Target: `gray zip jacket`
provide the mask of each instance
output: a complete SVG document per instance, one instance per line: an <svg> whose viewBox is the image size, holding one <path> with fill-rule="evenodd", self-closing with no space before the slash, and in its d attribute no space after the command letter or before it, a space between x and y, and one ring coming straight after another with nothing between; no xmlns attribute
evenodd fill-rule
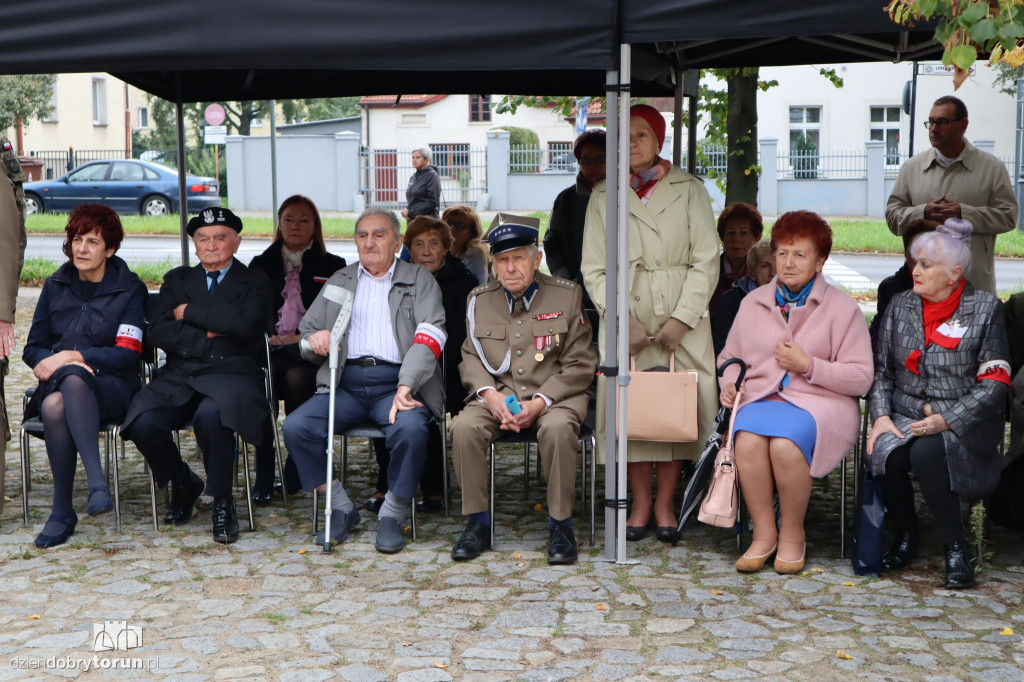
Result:
<svg viewBox="0 0 1024 682"><path fill-rule="evenodd" d="M443 349L445 338L445 318L440 289L431 273L423 267L400 260L396 262L389 299L389 310L396 342L403 358L397 385L408 386L414 394L418 394L434 416L441 419L444 403L444 383L435 342ZM359 263L355 263L340 270L330 277L304 316L298 329L303 340L315 332L332 328L341 308L340 304L330 299L331 287L341 287L354 295L357 287ZM330 382L330 369L326 358L304 348L301 356L319 367L317 374L317 393L326 393ZM339 380L347 353L347 330L340 344Z"/></svg>

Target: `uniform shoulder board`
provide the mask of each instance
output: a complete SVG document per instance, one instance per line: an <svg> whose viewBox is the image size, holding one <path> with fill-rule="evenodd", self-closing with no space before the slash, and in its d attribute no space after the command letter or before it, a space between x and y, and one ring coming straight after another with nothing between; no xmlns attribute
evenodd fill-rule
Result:
<svg viewBox="0 0 1024 682"><path fill-rule="evenodd" d="M573 281L558 277L550 276L546 276L541 277L545 284L560 286L569 289L574 289L580 286L579 284Z"/></svg>
<svg viewBox="0 0 1024 682"><path fill-rule="evenodd" d="M493 290L500 287L500 282L496 281L490 281L471 290L470 295L476 295L488 291Z"/></svg>

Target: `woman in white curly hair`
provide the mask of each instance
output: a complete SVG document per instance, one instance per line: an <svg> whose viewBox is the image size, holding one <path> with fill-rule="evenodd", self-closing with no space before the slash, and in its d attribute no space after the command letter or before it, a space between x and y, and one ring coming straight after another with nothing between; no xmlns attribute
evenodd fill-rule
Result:
<svg viewBox="0 0 1024 682"><path fill-rule="evenodd" d="M950 589L970 587L974 582L974 572L961 515L961 499L976 500L991 493L999 481L1000 467L998 445L1004 433L1004 406L1010 386L1009 356L1002 305L997 296L975 289L963 276L970 266L971 223L951 217L934 232L918 236L910 250L916 264L913 270L914 289L894 296L882 320L875 363L876 373L869 403L872 428L866 445L873 474L884 476L885 507L897 530L893 544L883 559L883 570L895 571L906 567L918 553L919 535L909 472L913 471L935 523L937 537L945 547L945 586Z"/></svg>

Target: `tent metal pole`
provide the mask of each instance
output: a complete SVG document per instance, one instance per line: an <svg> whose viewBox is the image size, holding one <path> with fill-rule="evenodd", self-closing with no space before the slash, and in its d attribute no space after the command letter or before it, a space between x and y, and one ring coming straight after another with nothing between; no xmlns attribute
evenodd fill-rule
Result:
<svg viewBox="0 0 1024 682"><path fill-rule="evenodd" d="M176 135L178 167L179 212L181 247L181 263L185 266L189 266L189 242L187 234L187 225L188 217L186 184L187 164L185 153L184 131L185 127L183 104L180 95L175 103L176 121Z"/></svg>
<svg viewBox="0 0 1024 682"><path fill-rule="evenodd" d="M278 200L277 169L276 144L276 99L269 100L270 128L270 141L271 175L272 207L274 228L276 228L278 220L277 211L279 205Z"/></svg>
<svg viewBox="0 0 1024 682"><path fill-rule="evenodd" d="M629 381L629 296L630 292L629 249L629 165L630 119L629 115L630 101L631 45L623 43L620 47L620 79L628 82L619 84L619 123L618 206L618 258L617 279L619 343L617 347L618 362L620 369L617 383L619 403L618 425L617 500L624 501L627 497L627 446L628 442L627 415L627 389ZM627 513L624 503L617 507L616 562L626 562L626 541L625 532Z"/></svg>
<svg viewBox="0 0 1024 682"><path fill-rule="evenodd" d="M616 446L614 425L616 417L616 368L617 328L615 322L618 303L616 287L611 286L611 282L617 282L618 196L619 175L617 169L625 160L619 156L618 133L619 105L617 94L619 75L618 71L607 71L606 77L606 157L608 161L606 177L606 252L605 321L601 329L605 335L604 378L604 405L597 408L605 411L604 449L605 459L605 500L612 501L617 500L616 469ZM617 512L614 506L605 503L605 561L616 561L616 532Z"/></svg>
<svg viewBox="0 0 1024 682"><path fill-rule="evenodd" d="M684 96L684 71L680 69L676 69L675 74L676 82L676 86L673 104L673 129L672 152L673 155L672 164L678 167L682 167L681 159L682 147L682 112L683 108L682 104Z"/></svg>

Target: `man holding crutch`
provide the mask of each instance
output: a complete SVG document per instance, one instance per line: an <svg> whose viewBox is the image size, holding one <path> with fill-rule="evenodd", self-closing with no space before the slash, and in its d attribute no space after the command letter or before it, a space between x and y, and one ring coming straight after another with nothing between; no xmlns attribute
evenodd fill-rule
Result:
<svg viewBox="0 0 1024 682"><path fill-rule="evenodd" d="M441 292L429 270L395 258L401 245L399 221L393 212L371 208L359 216L354 233L360 261L339 271L329 279L299 325L303 358L321 365L317 375L317 394L286 418L283 429L286 446L297 467L304 490L326 492L330 389L334 390L334 429L336 433L358 424L373 423L384 432L391 459L388 475L389 489L378 515L377 550L388 554L400 551L403 546L401 530L425 462L429 419L443 417L444 390L439 359L446 337ZM316 542L343 541L361 517L339 481L330 477L330 535L319 534ZM346 329L334 335L338 342L338 380L331 388L330 354L332 331L345 305L351 305L351 318Z"/></svg>

